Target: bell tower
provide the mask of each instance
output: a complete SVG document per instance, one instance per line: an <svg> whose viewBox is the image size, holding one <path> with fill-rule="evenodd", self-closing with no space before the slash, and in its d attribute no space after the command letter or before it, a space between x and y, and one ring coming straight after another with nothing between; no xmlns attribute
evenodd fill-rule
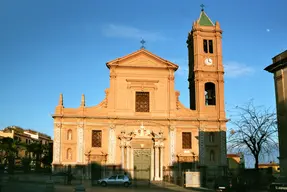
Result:
<svg viewBox="0 0 287 192"><path fill-rule="evenodd" d="M199 116L211 116L220 119L225 119L224 98L224 71L222 61L222 48L221 44L222 32L218 21L214 24L204 11L202 7L199 19L193 23L192 29L189 33L187 42L189 62L189 76L188 76L190 95L190 109L198 111Z"/></svg>

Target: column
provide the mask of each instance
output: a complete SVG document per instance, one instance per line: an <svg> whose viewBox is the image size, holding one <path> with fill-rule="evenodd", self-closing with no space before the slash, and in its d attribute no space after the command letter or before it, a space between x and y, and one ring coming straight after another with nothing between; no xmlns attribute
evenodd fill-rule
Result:
<svg viewBox="0 0 287 192"><path fill-rule="evenodd" d="M134 154L133 150L135 149L131 148L131 167L130 165L131 172L130 173L132 178L134 178L134 158L133 154Z"/></svg>
<svg viewBox="0 0 287 192"><path fill-rule="evenodd" d="M155 146L155 179L153 179L157 181L160 180L159 175L159 147L157 146Z"/></svg>
<svg viewBox="0 0 287 192"><path fill-rule="evenodd" d="M151 173L150 171L151 175L151 178L150 176L151 180L154 180L155 177L153 176L155 176L154 171L155 168L154 163L154 148L152 148L151 151Z"/></svg>
<svg viewBox="0 0 287 192"><path fill-rule="evenodd" d="M163 180L163 162L164 154L163 156L164 148L165 147L161 147L159 148L160 150L160 180Z"/></svg>
<svg viewBox="0 0 287 192"><path fill-rule="evenodd" d="M127 147L127 155L126 156L127 160L126 164L127 162L126 169L128 173L130 170L130 148L132 147L128 146Z"/></svg>
<svg viewBox="0 0 287 192"><path fill-rule="evenodd" d="M125 167L125 161L124 157L125 153L124 152L125 146L122 145L121 148L121 165L123 170Z"/></svg>

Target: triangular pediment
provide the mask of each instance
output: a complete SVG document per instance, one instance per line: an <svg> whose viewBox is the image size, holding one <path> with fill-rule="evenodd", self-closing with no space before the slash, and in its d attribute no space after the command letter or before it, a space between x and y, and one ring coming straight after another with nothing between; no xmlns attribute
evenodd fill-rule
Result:
<svg viewBox="0 0 287 192"><path fill-rule="evenodd" d="M112 66L135 67L162 68L170 68L175 70L179 69L177 65L158 56L150 52L145 49L141 49L137 51L123 57L107 62L108 69L109 68Z"/></svg>

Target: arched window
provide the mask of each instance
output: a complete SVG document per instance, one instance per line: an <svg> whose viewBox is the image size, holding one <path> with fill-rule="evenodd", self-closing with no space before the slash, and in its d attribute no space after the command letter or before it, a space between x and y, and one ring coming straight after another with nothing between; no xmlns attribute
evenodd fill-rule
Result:
<svg viewBox="0 0 287 192"><path fill-rule="evenodd" d="M68 147L66 156L67 160L72 160L72 150L73 149L69 148Z"/></svg>
<svg viewBox="0 0 287 192"><path fill-rule="evenodd" d="M210 132L209 135L209 142L213 143L214 141L215 134L212 132Z"/></svg>
<svg viewBox="0 0 287 192"><path fill-rule="evenodd" d="M216 99L215 88L215 84L210 82L206 83L205 84L205 104L208 105L216 105Z"/></svg>
<svg viewBox="0 0 287 192"><path fill-rule="evenodd" d="M72 140L72 130L70 128L67 132L67 140Z"/></svg>
<svg viewBox="0 0 287 192"><path fill-rule="evenodd" d="M210 161L215 161L215 154L213 150L211 150L210 153Z"/></svg>

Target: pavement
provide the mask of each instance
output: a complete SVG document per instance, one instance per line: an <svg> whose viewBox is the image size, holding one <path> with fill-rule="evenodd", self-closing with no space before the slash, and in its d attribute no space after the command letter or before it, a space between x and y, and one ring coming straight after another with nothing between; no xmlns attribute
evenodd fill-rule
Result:
<svg viewBox="0 0 287 192"><path fill-rule="evenodd" d="M175 185L166 184L156 185L153 184L149 185L142 185L139 183L136 185L131 186L127 188L126 188L122 186L109 186L105 187L97 186L91 186L90 182L84 182L83 185L85 186L86 192L115 192L113 191L122 192L131 192L135 191L140 192L144 192L148 191L153 192L170 192L174 191L187 192L192 192L195 190L185 188ZM0 189L0 192L18 192L18 191L25 192L71 192L75 191L76 184L72 185L54 185L54 190L49 190L46 188L46 184L35 183L29 182L22 182L12 181L14 182L9 182L5 184L2 188L2 191Z"/></svg>

